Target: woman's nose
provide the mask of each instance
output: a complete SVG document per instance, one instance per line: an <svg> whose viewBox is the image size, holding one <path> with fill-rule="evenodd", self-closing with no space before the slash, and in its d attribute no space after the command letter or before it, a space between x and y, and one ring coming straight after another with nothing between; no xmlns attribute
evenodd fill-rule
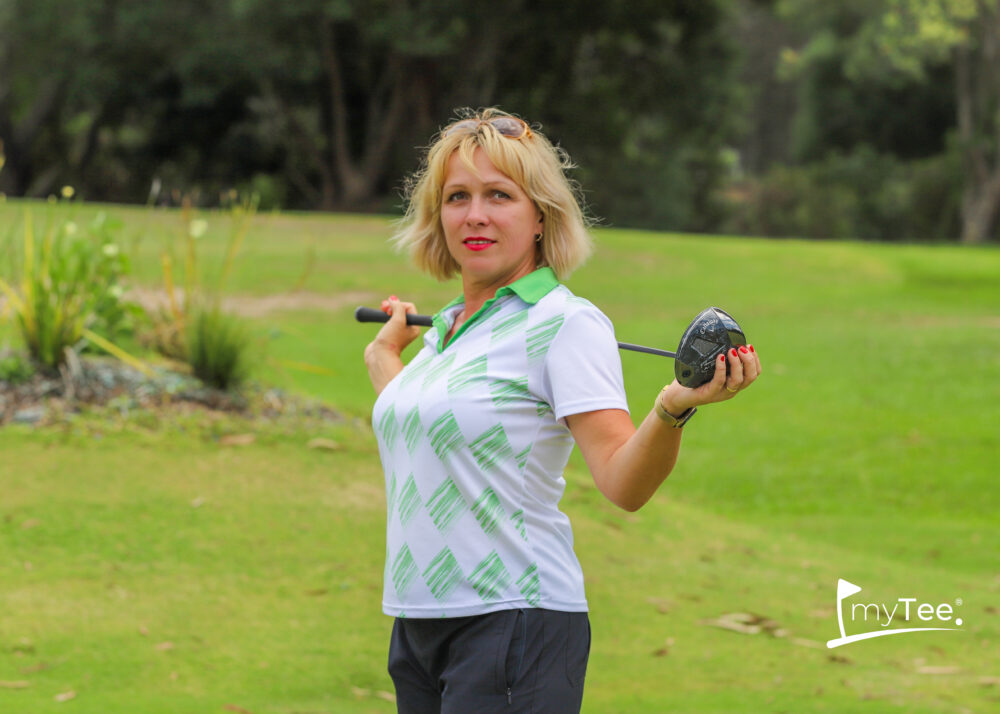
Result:
<svg viewBox="0 0 1000 714"><path fill-rule="evenodd" d="M468 210L466 216L466 222L472 225L483 225L489 223L489 218L485 203L480 197L473 197L468 204Z"/></svg>

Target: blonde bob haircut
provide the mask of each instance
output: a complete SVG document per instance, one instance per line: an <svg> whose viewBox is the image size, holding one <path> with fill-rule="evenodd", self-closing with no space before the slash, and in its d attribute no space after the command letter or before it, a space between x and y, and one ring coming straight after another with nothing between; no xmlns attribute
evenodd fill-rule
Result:
<svg viewBox="0 0 1000 714"><path fill-rule="evenodd" d="M473 162L475 149L481 148L495 167L518 185L534 203L543 216L541 240L536 243L536 268L550 266L559 280L564 280L593 253L593 243L587 229L590 223L582 211L578 188L565 174L573 166L567 154L537 131L529 128L520 138L512 138L501 133L489 121L496 118L513 116L493 107L477 112L467 109L457 112L460 118L440 131L429 148L420 169L406 183L407 210L391 240L399 251L408 251L417 267L443 282L460 273L460 267L448 250L440 218L447 163L456 151L463 162L476 176L480 175ZM478 122L454 129L454 124L470 119Z"/></svg>

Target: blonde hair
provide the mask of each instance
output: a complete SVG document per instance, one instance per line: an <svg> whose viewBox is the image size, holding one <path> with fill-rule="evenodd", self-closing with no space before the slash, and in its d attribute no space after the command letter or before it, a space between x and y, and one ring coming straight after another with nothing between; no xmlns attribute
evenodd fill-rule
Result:
<svg viewBox="0 0 1000 714"><path fill-rule="evenodd" d="M513 116L494 107L480 111L459 110L460 120L475 119L479 124L449 132L450 125L441 130L427 151L421 167L408 181L406 188L407 210L391 240L398 251L407 250L418 268L442 281L450 279L461 269L448 250L440 219L443 186L450 157L457 151L464 164L478 174L472 159L476 148L481 148L495 167L518 185L533 202L543 216L541 243L536 245L536 268L550 265L559 280L564 280L592 254L593 244L587 228L590 223L582 211L578 188L565 174L573 165L565 151L555 146L535 129L518 139L506 137L488 122L493 118Z"/></svg>

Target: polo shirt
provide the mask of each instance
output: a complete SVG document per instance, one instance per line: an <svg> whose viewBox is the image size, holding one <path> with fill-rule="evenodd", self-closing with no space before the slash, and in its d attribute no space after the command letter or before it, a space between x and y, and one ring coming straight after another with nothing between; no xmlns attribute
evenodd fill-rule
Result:
<svg viewBox="0 0 1000 714"><path fill-rule="evenodd" d="M620 357L612 323L599 309L558 282L552 269L545 266L501 289L458 329L445 346L444 339L465 303L461 295L433 315L433 327L424 334L423 348L387 385L374 403L372 422L385 475L387 502L387 532L382 611L391 616L423 618L467 616L514 608L535 607L572 612L587 611L582 572L574 551L570 521L557 507L566 485L562 475L574 443L565 416L600 409L628 409Z"/></svg>

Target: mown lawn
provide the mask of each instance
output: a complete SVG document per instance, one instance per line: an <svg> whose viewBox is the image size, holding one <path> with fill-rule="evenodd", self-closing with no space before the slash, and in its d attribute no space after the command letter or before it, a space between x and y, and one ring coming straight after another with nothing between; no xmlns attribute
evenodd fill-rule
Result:
<svg viewBox="0 0 1000 714"><path fill-rule="evenodd" d="M598 494L578 453L571 458L564 508L572 519L588 588L594 634L584 712L980 712L1000 707L1000 529L996 526L1000 325L1000 252L993 248L786 241L603 230L596 231L598 255L567 282L611 316L620 340L672 349L688 321L708 304L724 307L740 321L763 358L765 373L754 388L730 403L703 408L687 430L680 463L659 494L636 515L618 511ZM261 430L250 447L223 447L217 436L249 426L135 419L104 423L88 417L57 428L4 427L0 440L0 712L393 712L385 658L391 620L380 613L385 518L382 475L368 417L374 397L360 356L375 327L353 322L353 308L395 293L429 314L460 291L458 281L440 284L418 274L386 244L391 222L381 217L258 215L229 287L248 299L290 290L329 297L328 305L270 313L251 320L267 352L257 377L322 398L346 415L343 423L314 430ZM102 209L124 219L123 246L132 256L137 284L161 285L158 252L181 228L180 213L96 206L54 207L10 201L0 205L0 272L4 273L26 206L43 220L82 220ZM827 650L824 642L839 635L835 608L838 577L865 588L853 601L894 603L901 597L952 605L964 624L957 631L891 636ZM660 357L622 353L633 420L643 419L656 392L672 375L672 363ZM228 219L214 213L198 250L206 276L221 265ZM705 624L728 612L771 618L785 633L741 634ZM306 448L314 435L336 440L336 452ZM292 370L289 360L324 366L329 375ZM846 621L848 634L879 627ZM0 327L0 341L17 339L10 324ZM311 249L312 271L301 279Z"/></svg>

